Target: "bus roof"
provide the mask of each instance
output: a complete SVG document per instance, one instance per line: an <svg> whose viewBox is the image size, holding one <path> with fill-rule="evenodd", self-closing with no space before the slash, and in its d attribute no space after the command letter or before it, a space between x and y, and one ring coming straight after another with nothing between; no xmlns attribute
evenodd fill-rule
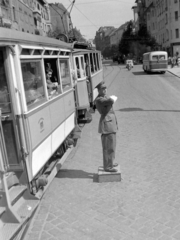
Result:
<svg viewBox="0 0 180 240"><path fill-rule="evenodd" d="M167 52L165 51L151 51L153 52L148 52L143 54L143 55L154 54L167 54Z"/></svg>
<svg viewBox="0 0 180 240"><path fill-rule="evenodd" d="M0 27L0 46L11 45L18 44L35 45L53 47L64 48L68 49L72 49L73 47L71 43L67 43L53 38L43 37L45 36L36 35L19 31L14 30Z"/></svg>
<svg viewBox="0 0 180 240"><path fill-rule="evenodd" d="M82 54L94 52L98 52L98 53L101 51L95 50L91 49L93 50L87 49L74 49L73 52L73 54Z"/></svg>

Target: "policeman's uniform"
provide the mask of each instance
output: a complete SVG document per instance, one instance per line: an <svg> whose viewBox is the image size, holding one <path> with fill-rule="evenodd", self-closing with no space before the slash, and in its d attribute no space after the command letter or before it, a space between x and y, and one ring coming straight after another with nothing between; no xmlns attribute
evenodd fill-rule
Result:
<svg viewBox="0 0 180 240"><path fill-rule="evenodd" d="M100 95L100 92L96 99L96 107L101 116L99 122L98 132L103 135L101 135L101 137L103 152L103 160L104 170L107 171L113 171L113 167L118 165L117 164L113 164L114 158L115 160L116 140L116 133L118 129L117 120L114 112L113 107L114 100L109 97L106 95ZM101 88L106 88L104 81L97 86L98 90L103 89Z"/></svg>

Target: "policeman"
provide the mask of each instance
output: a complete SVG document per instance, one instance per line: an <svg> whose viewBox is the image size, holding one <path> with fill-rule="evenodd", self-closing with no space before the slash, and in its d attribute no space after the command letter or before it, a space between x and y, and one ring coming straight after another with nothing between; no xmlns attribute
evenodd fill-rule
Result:
<svg viewBox="0 0 180 240"><path fill-rule="evenodd" d="M98 132L103 135L101 137L103 153L103 162L104 170L108 172L115 172L119 171L115 168L119 165L116 163L112 164L115 158L116 140L116 133L118 129L117 120L113 109L113 105L114 101L113 98L107 96L107 88L104 82L101 82L97 87L99 93L96 99L96 107L101 116L99 122Z"/></svg>

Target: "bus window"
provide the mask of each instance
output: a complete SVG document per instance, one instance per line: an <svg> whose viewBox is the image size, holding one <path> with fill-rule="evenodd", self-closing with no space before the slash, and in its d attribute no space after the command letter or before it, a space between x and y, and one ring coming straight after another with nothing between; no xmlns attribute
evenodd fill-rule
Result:
<svg viewBox="0 0 180 240"><path fill-rule="evenodd" d="M60 59L62 60L59 60L60 64L60 74L62 83L62 87L64 92L68 90L73 86L71 84L70 69L68 60L64 59Z"/></svg>
<svg viewBox="0 0 180 240"><path fill-rule="evenodd" d="M6 113L11 111L10 106L10 101L8 88L6 79L5 70L4 64L3 51L0 51L0 107L2 111L2 113Z"/></svg>
<svg viewBox="0 0 180 240"><path fill-rule="evenodd" d="M81 77L87 76L85 74L85 72L84 59L82 55L81 59L81 63L82 71L81 70L82 76Z"/></svg>
<svg viewBox="0 0 180 240"><path fill-rule="evenodd" d="M158 59L158 55L154 55L152 56L152 60L153 60L157 61Z"/></svg>
<svg viewBox="0 0 180 240"><path fill-rule="evenodd" d="M159 55L159 60L165 60L165 55Z"/></svg>
<svg viewBox="0 0 180 240"><path fill-rule="evenodd" d="M94 73L94 69L93 58L92 53L90 53L90 61L91 69L91 73Z"/></svg>
<svg viewBox="0 0 180 240"><path fill-rule="evenodd" d="M32 109L35 106L39 105L42 101L39 100L45 99L45 93L44 89L42 73L41 68L41 64L40 60L29 60L27 61L22 61L21 64L23 80L25 93L26 101L28 109Z"/></svg>

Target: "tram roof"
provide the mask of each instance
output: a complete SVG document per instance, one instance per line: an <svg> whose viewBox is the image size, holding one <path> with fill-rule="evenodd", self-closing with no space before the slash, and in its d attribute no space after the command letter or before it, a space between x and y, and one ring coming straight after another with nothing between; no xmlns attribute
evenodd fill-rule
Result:
<svg viewBox="0 0 180 240"><path fill-rule="evenodd" d="M99 50L91 49L74 49L73 52L73 54L81 54L93 52L101 52Z"/></svg>
<svg viewBox="0 0 180 240"><path fill-rule="evenodd" d="M43 37L44 36L35 35L23 32L5 28L1 28L0 26L0 46L19 44L33 45L53 47L63 48L70 49L72 50L73 48L72 43L67 43L53 38Z"/></svg>

